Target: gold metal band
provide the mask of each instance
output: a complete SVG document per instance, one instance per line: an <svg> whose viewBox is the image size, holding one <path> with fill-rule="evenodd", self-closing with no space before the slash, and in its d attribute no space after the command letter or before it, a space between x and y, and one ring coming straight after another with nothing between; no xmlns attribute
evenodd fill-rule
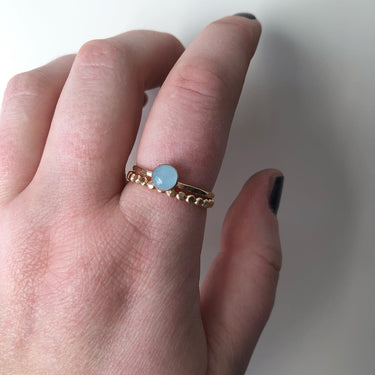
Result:
<svg viewBox="0 0 375 375"><path fill-rule="evenodd" d="M132 170L128 172L127 179L131 182L137 183L143 186L146 186L150 189L154 189L162 193L166 193L170 197L192 204L206 208L212 207L214 204L214 193L206 191L197 187L180 182L177 183L174 188L170 190L164 191L157 189L153 183L152 178L152 171L147 170L135 165Z"/></svg>

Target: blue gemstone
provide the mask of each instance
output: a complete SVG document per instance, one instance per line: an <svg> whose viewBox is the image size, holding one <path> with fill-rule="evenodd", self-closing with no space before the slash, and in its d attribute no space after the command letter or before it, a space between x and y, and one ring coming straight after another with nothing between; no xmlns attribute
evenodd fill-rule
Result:
<svg viewBox="0 0 375 375"><path fill-rule="evenodd" d="M176 184L178 180L178 175L176 169L169 165L165 164L161 165L160 165L153 170L152 177L153 184L160 190L165 191L172 189Z"/></svg>

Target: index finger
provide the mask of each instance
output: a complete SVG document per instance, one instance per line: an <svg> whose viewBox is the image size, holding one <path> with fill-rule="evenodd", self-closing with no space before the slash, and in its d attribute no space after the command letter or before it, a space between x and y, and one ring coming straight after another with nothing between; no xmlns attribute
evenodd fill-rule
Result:
<svg viewBox="0 0 375 375"><path fill-rule="evenodd" d="M213 188L224 154L231 124L249 64L258 44L262 26L257 20L239 16L229 16L216 21L207 26L195 40L189 45L167 77L156 98L144 128L137 154L137 165L150 170L161 164L170 164L177 169L180 181L208 190ZM123 193L121 204L138 226L160 238L163 243L177 243L178 252L183 252L185 247L191 251L194 246L199 254L203 233L205 209L184 203L138 185L129 183ZM133 213L131 207L136 208Z"/></svg>

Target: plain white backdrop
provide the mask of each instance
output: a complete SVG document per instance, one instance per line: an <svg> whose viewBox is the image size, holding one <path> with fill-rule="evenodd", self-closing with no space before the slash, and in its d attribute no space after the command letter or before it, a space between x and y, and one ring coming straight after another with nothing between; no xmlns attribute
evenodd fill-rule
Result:
<svg viewBox="0 0 375 375"><path fill-rule="evenodd" d="M217 204L209 213L202 259L202 278L218 250L221 225L226 210L249 175L266 167L280 168L285 174L284 193L279 213L284 259L277 299L274 311L255 352L247 373L259 375L375 375L375 250L374 246L375 198L375 112L374 108L375 88L375 2L371 0L255 0L251 1L233 0L179 0L175 1L83 0L48 1L36 0L0 0L0 88L1 94L12 75L38 66L60 55L77 51L81 44L90 39L107 37L127 30L143 28L172 32L186 45L210 22L220 17L242 11L253 12L263 24L263 33L257 53L251 65L234 121L226 156L216 187ZM157 90L153 90L143 118L143 123Z"/></svg>

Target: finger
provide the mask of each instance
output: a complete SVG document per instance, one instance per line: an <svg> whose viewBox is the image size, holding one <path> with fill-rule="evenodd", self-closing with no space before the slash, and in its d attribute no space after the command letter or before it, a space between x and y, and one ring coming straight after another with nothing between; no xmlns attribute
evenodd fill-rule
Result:
<svg viewBox="0 0 375 375"><path fill-rule="evenodd" d="M281 265L281 253L277 219L275 215L280 199L283 179L280 172L276 170L265 170L256 174L246 183L241 192L230 208L224 222L221 241L221 250L209 270L201 288L201 311L208 342L210 370L208 374L244 374L250 357L273 306L278 276Z"/></svg>
<svg viewBox="0 0 375 375"><path fill-rule="evenodd" d="M28 185L34 175L39 164L57 101L74 59L74 55L67 55L59 58L39 68L18 75L11 79L5 91L0 118L0 205L13 198Z"/></svg>
<svg viewBox="0 0 375 375"><path fill-rule="evenodd" d="M212 188L216 179L224 154L230 127L251 57L254 53L259 39L261 27L258 21L232 15L211 23L189 46L175 65L160 90L153 104L142 135L137 155L137 164L152 171L159 164L170 164L176 167L181 181L208 190ZM200 251L204 228L205 210L168 197L155 191L151 191L136 184L128 184L124 190L120 203L129 220L149 237L156 237L161 244L159 251L167 253L166 261L181 261L182 266L186 268L186 257L195 256L194 266ZM160 253L156 249L152 253L159 257Z"/></svg>
<svg viewBox="0 0 375 375"><path fill-rule="evenodd" d="M61 195L67 195L72 204L78 204L109 199L122 190L124 182L124 168L135 139L144 103L144 91L160 85L183 50L181 43L169 34L137 29L106 40L96 40L86 43L78 53L57 105L50 132L37 176L50 185L59 184Z"/></svg>
<svg viewBox="0 0 375 375"><path fill-rule="evenodd" d="M154 167L163 162L169 162L177 166L181 176L207 189L212 188L219 170L224 153L230 126L246 74L250 60L254 53L259 39L261 28L259 22L236 16L232 16L213 22L194 40L173 68L156 99L144 129L137 155L137 162L143 166Z"/></svg>

